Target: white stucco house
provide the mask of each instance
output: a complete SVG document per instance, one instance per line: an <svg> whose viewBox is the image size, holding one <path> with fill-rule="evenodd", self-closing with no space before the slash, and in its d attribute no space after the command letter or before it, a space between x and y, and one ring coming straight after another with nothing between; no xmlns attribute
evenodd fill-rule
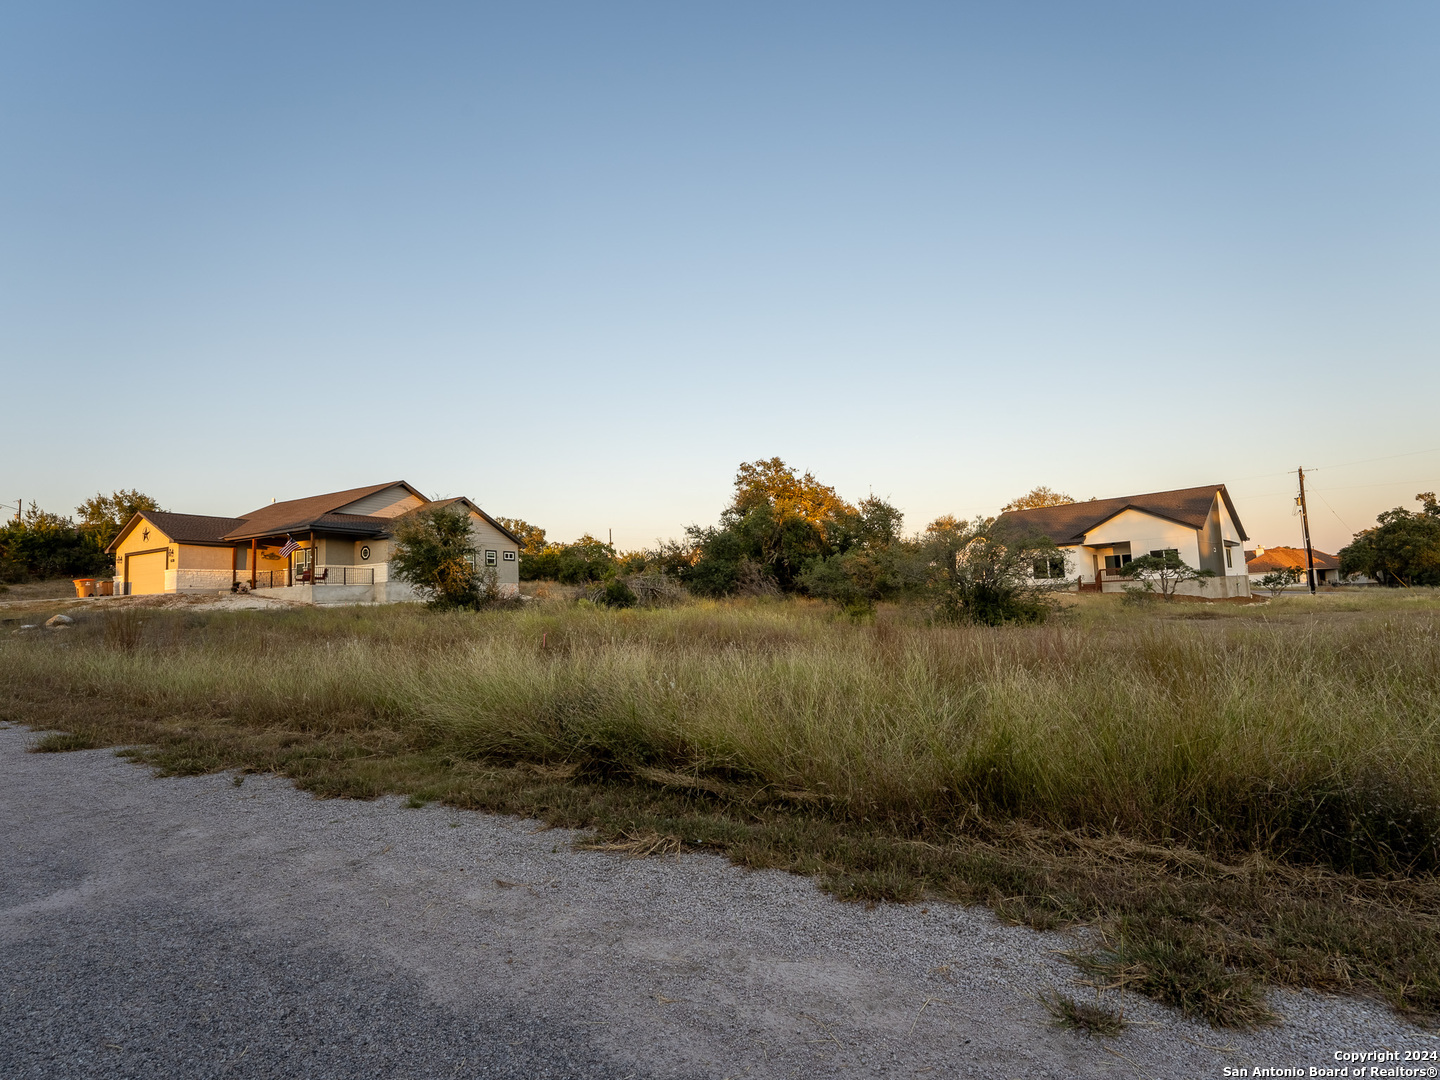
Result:
<svg viewBox="0 0 1440 1080"><path fill-rule="evenodd" d="M1065 566L1050 568L1052 578L1068 580L1081 591L1119 592L1132 582L1119 572L1132 558L1171 551L1192 567L1211 570L1215 577L1180 585L1178 593L1216 598L1251 595L1243 544L1248 539L1224 484L1220 484L1002 513L996 525L1048 537L1062 550ZM1039 567L1039 577L1046 576L1045 567Z"/></svg>
<svg viewBox="0 0 1440 1080"><path fill-rule="evenodd" d="M107 550L116 557L116 595L225 592L240 589L307 603L393 602L418 599L409 585L391 573L394 523L415 510L459 505L469 516L473 568L494 576L502 594L518 594L520 541L501 524L466 497L432 501L406 481L390 482L269 504L235 518L147 511L135 514Z"/></svg>

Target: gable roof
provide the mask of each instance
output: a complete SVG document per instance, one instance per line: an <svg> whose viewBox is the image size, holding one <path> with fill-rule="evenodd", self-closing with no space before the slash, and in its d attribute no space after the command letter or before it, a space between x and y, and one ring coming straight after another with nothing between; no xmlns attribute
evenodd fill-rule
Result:
<svg viewBox="0 0 1440 1080"><path fill-rule="evenodd" d="M1084 543L1085 534L1116 515L1131 509L1161 517L1197 530L1202 529L1218 492L1242 540L1248 539L1224 484L1190 488L1001 513L996 525L1043 535L1060 546Z"/></svg>
<svg viewBox="0 0 1440 1080"><path fill-rule="evenodd" d="M1308 568L1305 549L1290 547L1266 547L1262 554L1251 557L1247 553L1247 572L1252 574L1269 572L1292 568L1305 572ZM1315 569L1339 569L1338 557L1312 548Z"/></svg>
<svg viewBox="0 0 1440 1080"><path fill-rule="evenodd" d="M422 502L416 509L435 508L462 503L519 546L524 546L513 533L469 499L464 496L432 502L406 481L390 481L385 483L270 504L237 518L144 511L133 515L106 551L112 553L142 520L148 520L175 543L229 545L237 541L319 530L362 537L379 537L390 534L395 518L383 516L336 512L369 496L399 486Z"/></svg>
<svg viewBox="0 0 1440 1080"><path fill-rule="evenodd" d="M405 481L396 480L370 486L269 504L242 516L240 523L225 534L224 540L237 540L281 535L314 529L318 527L367 535L382 535L389 518L334 513L339 509L366 497L392 487L401 486L424 502L426 497Z"/></svg>
<svg viewBox="0 0 1440 1080"><path fill-rule="evenodd" d="M440 508L457 503L461 503L467 506L500 532L519 546L524 547L523 542L498 521L466 497L461 496L427 503L422 509Z"/></svg>
<svg viewBox="0 0 1440 1080"><path fill-rule="evenodd" d="M175 543L224 545L226 532L242 524L242 519L152 511L141 511L132 515L106 550L110 554L143 521L147 520Z"/></svg>

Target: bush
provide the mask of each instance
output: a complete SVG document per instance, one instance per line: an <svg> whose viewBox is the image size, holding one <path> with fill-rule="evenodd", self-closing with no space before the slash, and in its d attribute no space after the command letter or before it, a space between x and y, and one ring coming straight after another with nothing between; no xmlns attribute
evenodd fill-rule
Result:
<svg viewBox="0 0 1440 1080"><path fill-rule="evenodd" d="M638 598L622 578L614 577L606 583L603 592L602 602L610 607L623 608L635 606Z"/></svg>
<svg viewBox="0 0 1440 1080"><path fill-rule="evenodd" d="M522 580L551 580L566 584L580 584L605 580L617 571L617 560L612 545L586 534L571 544L548 544L537 553L521 555L520 576Z"/></svg>
<svg viewBox="0 0 1440 1080"><path fill-rule="evenodd" d="M1440 506L1433 492L1423 492L1416 497L1424 509L1415 513L1400 507L1378 514L1378 525L1355 535L1353 542L1339 552L1342 575L1363 574L1389 584L1397 583L1407 587L1440 585Z"/></svg>
<svg viewBox="0 0 1440 1080"><path fill-rule="evenodd" d="M396 548L391 558L397 576L414 587L431 607L439 609L476 608L499 597L495 572L478 573L473 563L475 554L469 515L463 508L453 505L430 510L422 509L399 519L395 525Z"/></svg>
<svg viewBox="0 0 1440 1080"><path fill-rule="evenodd" d="M33 504L20 520L12 521L0 528L0 580L14 582L35 579L108 575L114 572L114 558L106 554L98 536L77 527L70 519L39 510Z"/></svg>
<svg viewBox="0 0 1440 1080"><path fill-rule="evenodd" d="M1139 580L1141 590L1147 593L1157 591L1167 601L1172 600L1178 587L1188 581L1197 581L1203 590L1207 578L1216 576L1213 570L1191 568L1175 551L1167 551L1160 555L1150 554L1136 558L1122 567L1119 573Z"/></svg>
<svg viewBox="0 0 1440 1080"><path fill-rule="evenodd" d="M1258 582L1258 586L1270 592L1272 597L1276 597L1288 587L1300 582L1300 571L1294 567L1285 567L1265 574Z"/></svg>
<svg viewBox="0 0 1440 1080"><path fill-rule="evenodd" d="M970 623L993 626L1010 623L1029 624L1044 622L1053 608L1055 589L1070 584L1067 579L1037 581L1033 575L1037 562L1046 565L1063 557L1052 541L1042 536L1018 533L981 518L969 525L948 521L931 526L923 551L933 574L930 590L935 599L934 618L941 623Z"/></svg>

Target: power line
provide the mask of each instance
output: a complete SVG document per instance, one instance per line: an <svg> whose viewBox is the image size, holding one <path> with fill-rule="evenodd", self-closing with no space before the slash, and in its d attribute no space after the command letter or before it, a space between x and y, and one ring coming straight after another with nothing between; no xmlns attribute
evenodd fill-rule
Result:
<svg viewBox="0 0 1440 1080"><path fill-rule="evenodd" d="M1440 448L1434 448L1427 450L1415 451L1379 457L1312 468L1312 472L1325 468L1332 469L1400 458L1440 452Z"/></svg>
<svg viewBox="0 0 1440 1080"><path fill-rule="evenodd" d="M1335 469L1376 462L1440 452L1440 447L1430 449L1338 463L1333 463L1322 466L1312 467L1312 473L1324 469ZM1231 482L1239 482L1251 479L1258 479L1290 475L1288 470L1277 471L1232 478Z"/></svg>
<svg viewBox="0 0 1440 1080"><path fill-rule="evenodd" d="M1312 493L1316 495L1326 506L1344 528L1353 533L1354 531L1338 514L1319 491L1312 488Z"/></svg>
<svg viewBox="0 0 1440 1080"><path fill-rule="evenodd" d="M1407 480L1374 482L1354 485L1343 485L1329 489L1336 491L1377 488L1393 486L1421 485L1438 482L1433 478L1416 478ZM1293 490L1232 496L1233 501L1246 501L1283 495L1294 495Z"/></svg>

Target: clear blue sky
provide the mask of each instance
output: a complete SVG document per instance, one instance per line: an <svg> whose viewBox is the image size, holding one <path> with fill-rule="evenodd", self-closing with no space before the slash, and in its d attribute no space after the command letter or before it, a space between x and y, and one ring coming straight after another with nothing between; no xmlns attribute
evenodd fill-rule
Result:
<svg viewBox="0 0 1440 1080"><path fill-rule="evenodd" d="M778 455L854 497L887 495L917 529L938 514L988 512L1040 482L1083 498L1226 481L1253 538L1270 545L1297 541L1286 469L1314 465L1316 542L1333 550L1380 511L1440 485L1440 10L1434 3L980 4L166 5L8 4L0 15L0 493L66 512L93 491L138 486L173 510L233 515L269 501L402 477L434 495L469 494L493 513L526 518L563 540L588 530L632 547L717 517L739 461Z"/></svg>

